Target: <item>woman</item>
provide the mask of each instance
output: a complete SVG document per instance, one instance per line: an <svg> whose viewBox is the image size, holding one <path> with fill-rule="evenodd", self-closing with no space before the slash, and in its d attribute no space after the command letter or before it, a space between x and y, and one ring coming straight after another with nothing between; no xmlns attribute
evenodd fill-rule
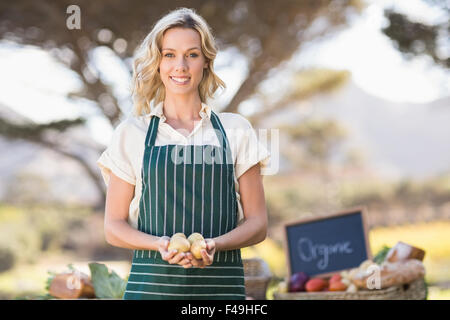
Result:
<svg viewBox="0 0 450 320"><path fill-rule="evenodd" d="M240 115L229 113L214 113L206 102L223 83L214 72L213 65L217 50L207 23L191 9L182 8L171 12L158 21L143 42L134 64L133 82L134 112L115 129L111 143L98 160L107 188L105 215L105 236L108 244L134 250L132 264L124 299L245 299L244 276L240 248L255 244L266 239L267 217L260 168L268 165L269 153L258 141L250 123ZM202 259L195 259L191 253L168 251L169 238L176 233L183 233L187 236L195 232L202 233L206 242L206 249L201 251Z"/></svg>

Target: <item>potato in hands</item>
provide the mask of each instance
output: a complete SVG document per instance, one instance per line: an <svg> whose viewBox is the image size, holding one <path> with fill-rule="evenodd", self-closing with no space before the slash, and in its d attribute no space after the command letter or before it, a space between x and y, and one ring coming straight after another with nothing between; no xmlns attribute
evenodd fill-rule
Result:
<svg viewBox="0 0 450 320"><path fill-rule="evenodd" d="M190 251L196 259L202 259L202 257L201 250L206 249L206 244L205 240L195 240L192 244L190 250Z"/></svg>
<svg viewBox="0 0 450 320"><path fill-rule="evenodd" d="M179 252L188 252L190 249L190 244L188 240L184 237L175 235L171 237L168 248L168 251L176 250Z"/></svg>
<svg viewBox="0 0 450 320"><path fill-rule="evenodd" d="M188 238L182 233L176 233L171 237L168 250L176 250L179 252L186 252L190 251L196 259L202 259L201 250L206 249L206 242L203 237L200 233L192 233Z"/></svg>
<svg viewBox="0 0 450 320"><path fill-rule="evenodd" d="M196 241L200 240L204 240L203 236L199 233L193 233L186 239L188 239L191 245Z"/></svg>

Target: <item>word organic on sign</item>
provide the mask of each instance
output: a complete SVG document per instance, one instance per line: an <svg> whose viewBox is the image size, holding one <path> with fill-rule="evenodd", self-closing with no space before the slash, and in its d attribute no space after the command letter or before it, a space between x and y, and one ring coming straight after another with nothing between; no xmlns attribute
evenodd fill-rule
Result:
<svg viewBox="0 0 450 320"><path fill-rule="evenodd" d="M298 247L299 255L302 260L306 262L317 261L317 268L321 270L325 270L328 266L330 256L340 254L349 254L354 253L350 245L350 241L342 242L330 245L317 243L319 244L312 243L314 242L307 238L300 238L298 241Z"/></svg>
<svg viewBox="0 0 450 320"><path fill-rule="evenodd" d="M288 265L290 275L299 272L304 272L310 276L321 275L325 276L340 271L356 267L366 260L371 258L370 248L367 241L366 210L364 207L359 207L329 215L299 220L285 224L285 246Z"/></svg>

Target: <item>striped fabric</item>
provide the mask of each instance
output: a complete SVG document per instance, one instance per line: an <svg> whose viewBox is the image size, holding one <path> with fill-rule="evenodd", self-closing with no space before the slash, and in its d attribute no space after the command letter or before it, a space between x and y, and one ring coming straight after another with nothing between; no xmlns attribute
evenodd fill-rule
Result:
<svg viewBox="0 0 450 320"><path fill-rule="evenodd" d="M154 145L158 129L159 117L154 116L150 122L147 134L141 174L143 185L138 224L138 229L143 232L158 236L171 236L180 231L187 236L197 231L207 238L214 238L230 231L237 226L237 207L233 177L234 168L231 155L231 150L223 127L216 114L211 112L211 120L221 146L205 145L170 145L158 146ZM225 251L216 251L213 264L202 269L194 267L186 269L179 265L172 265L162 259L159 251L135 250L124 299L245 299L244 273L240 249Z"/></svg>

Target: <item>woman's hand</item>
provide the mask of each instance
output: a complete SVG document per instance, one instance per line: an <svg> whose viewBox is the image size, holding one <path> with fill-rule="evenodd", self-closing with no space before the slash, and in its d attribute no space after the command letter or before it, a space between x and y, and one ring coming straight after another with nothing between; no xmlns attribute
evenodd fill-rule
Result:
<svg viewBox="0 0 450 320"><path fill-rule="evenodd" d="M212 264L213 262L216 249L215 242L213 239L205 239L206 245L206 250L204 249L201 250L202 259L196 259L192 254L191 252L187 253L188 257L189 258L191 263L194 267L203 268L207 266Z"/></svg>
<svg viewBox="0 0 450 320"><path fill-rule="evenodd" d="M167 236L163 236L157 241L158 248L163 260L167 261L170 264L178 264L184 267L184 268L188 268L192 267L192 264L190 260L184 252L177 253L177 250L171 250L169 253L168 249L170 238Z"/></svg>

